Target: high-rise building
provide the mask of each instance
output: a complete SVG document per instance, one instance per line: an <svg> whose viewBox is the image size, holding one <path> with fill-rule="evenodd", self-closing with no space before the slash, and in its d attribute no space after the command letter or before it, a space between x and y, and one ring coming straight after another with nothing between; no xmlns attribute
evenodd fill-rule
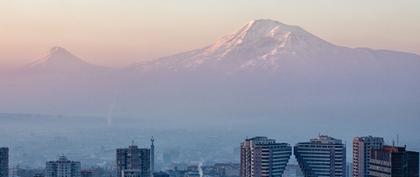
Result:
<svg viewBox="0 0 420 177"><path fill-rule="evenodd" d="M297 143L294 149L294 154L303 173L305 177L345 177L346 169L346 147L341 140L330 137L324 135L320 135L319 138L312 139L308 142Z"/></svg>
<svg viewBox="0 0 420 177"><path fill-rule="evenodd" d="M355 177L368 177L369 161L372 149L373 150L383 149L382 148L384 144L384 139L380 137L376 137L369 136L365 137L355 137L353 140L353 158L352 163L353 161L352 176Z"/></svg>
<svg viewBox="0 0 420 177"><path fill-rule="evenodd" d="M123 177L123 171L126 170L126 174L130 173L130 175L135 175L135 174L138 169L140 177L149 177L151 176L150 165L151 165L150 158L151 158L150 149L144 148L139 148L134 145L132 145L127 148L116 149L116 153L117 177Z"/></svg>
<svg viewBox="0 0 420 177"><path fill-rule="evenodd" d="M419 153L412 151L406 151L406 147L384 146L379 150L372 150L371 156L369 162L369 168L368 172L370 177L419 177Z"/></svg>
<svg viewBox="0 0 420 177"><path fill-rule="evenodd" d="M64 156L60 156L58 160L56 161L52 161L46 162L45 177L80 177L81 173L80 174L81 169L81 165L80 162L71 161L69 160Z"/></svg>
<svg viewBox="0 0 420 177"><path fill-rule="evenodd" d="M9 175L8 170L9 172L9 149L5 147L1 147L0 150L0 177L8 177Z"/></svg>
<svg viewBox="0 0 420 177"><path fill-rule="evenodd" d="M266 137L253 137L255 138L250 138L241 143L240 176L243 177L282 177L287 164L290 158L292 151L291 146L286 143L278 143L273 139L269 139Z"/></svg>

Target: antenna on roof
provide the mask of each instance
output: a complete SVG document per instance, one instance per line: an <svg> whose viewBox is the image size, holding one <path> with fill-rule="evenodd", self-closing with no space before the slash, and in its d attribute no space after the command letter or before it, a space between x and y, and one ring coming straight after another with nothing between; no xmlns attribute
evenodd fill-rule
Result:
<svg viewBox="0 0 420 177"><path fill-rule="evenodd" d="M397 146L399 146L399 134L397 134Z"/></svg>

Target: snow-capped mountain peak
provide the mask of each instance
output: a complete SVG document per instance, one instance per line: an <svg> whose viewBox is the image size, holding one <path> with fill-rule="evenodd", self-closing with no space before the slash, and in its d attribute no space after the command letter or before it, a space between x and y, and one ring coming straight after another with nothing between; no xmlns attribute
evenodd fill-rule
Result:
<svg viewBox="0 0 420 177"><path fill-rule="evenodd" d="M264 54L259 57L265 58L271 55L274 55L283 48L288 48L288 52L304 52L299 50L306 48L310 45L323 46L330 46L332 45L310 33L297 26L287 25L274 20L264 19L251 21L236 32L230 35L224 37L206 49L204 53L214 54L223 51L217 58L223 57L236 49L234 48L242 48L243 50L258 49L257 53Z"/></svg>
<svg viewBox="0 0 420 177"><path fill-rule="evenodd" d="M146 68L160 67L169 68L173 70L182 70L182 68L195 69L199 67L228 68L231 70L245 70L258 68L261 69L272 69L277 70L280 66L280 59L288 57L308 57L317 55L326 51L335 50L336 46L325 41L297 26L284 24L277 21L266 19L252 20L237 31L218 40L215 43L204 48L160 59L146 65L141 65L141 67Z"/></svg>

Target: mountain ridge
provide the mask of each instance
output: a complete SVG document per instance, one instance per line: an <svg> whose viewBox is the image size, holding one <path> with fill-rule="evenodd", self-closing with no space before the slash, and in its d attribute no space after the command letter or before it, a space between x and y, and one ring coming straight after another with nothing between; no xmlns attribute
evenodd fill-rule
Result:
<svg viewBox="0 0 420 177"><path fill-rule="evenodd" d="M156 70L182 71L205 70L216 70L228 73L232 73L246 71L254 71L263 70L271 72L276 72L286 65L295 64L304 65L310 63L315 64L325 62L331 62L337 64L359 63L373 59L375 55L374 53L387 51L395 55L409 54L413 57L418 57L420 62L420 57L415 54L386 50L378 50L366 48L352 48L336 45L322 39L298 26L284 24L280 22L268 19L261 19L251 21L232 34L223 37L207 47L192 50L146 62L136 64L132 67L145 71Z"/></svg>
<svg viewBox="0 0 420 177"><path fill-rule="evenodd" d="M225 73L229 73L254 71L277 72L286 66L291 65L331 65L335 64L340 65L353 65L357 63L369 62L369 60L373 60L384 53L391 55L399 55L403 62L403 58L420 58L417 54L411 53L388 50L364 48L352 48L336 45L318 37L298 26L294 25L288 25L274 20L266 19L257 19L249 22L236 31L217 40L208 46L168 56L145 62L141 62L129 65L126 69L130 70L146 72L173 71L179 72L188 71L211 70ZM104 70L105 67L94 65L83 60L62 47L57 46L50 49L49 53L43 58L25 66L23 70L28 70L31 72L59 72L63 73L72 72L87 72L90 70ZM116 70L116 68L105 68Z"/></svg>

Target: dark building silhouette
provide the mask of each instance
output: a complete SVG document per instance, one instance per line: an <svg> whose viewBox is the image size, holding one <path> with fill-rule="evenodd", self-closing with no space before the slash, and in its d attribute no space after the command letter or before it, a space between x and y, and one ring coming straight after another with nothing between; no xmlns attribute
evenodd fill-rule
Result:
<svg viewBox="0 0 420 177"><path fill-rule="evenodd" d="M9 169L9 149L6 147L1 147L0 150L0 177L8 177L9 175L8 171Z"/></svg>
<svg viewBox="0 0 420 177"><path fill-rule="evenodd" d="M372 150L370 159L369 164L369 177L419 177L419 153L412 151L406 151L405 147L385 146L379 150Z"/></svg>
<svg viewBox="0 0 420 177"><path fill-rule="evenodd" d="M287 164L290 158L292 151L292 149L290 145L286 143L278 143L273 139L269 139L266 137L253 137L255 138L250 138L241 143L240 166L240 177L282 177Z"/></svg>
<svg viewBox="0 0 420 177"><path fill-rule="evenodd" d="M126 171L125 174L128 175L128 174L133 176L138 174L141 177L149 177L151 176L150 165L151 165L150 158L151 158L150 149L144 148L139 148L134 145L132 145L127 148L116 149L116 153L117 177L124 177L124 171Z"/></svg>
<svg viewBox="0 0 420 177"><path fill-rule="evenodd" d="M169 174L165 172L155 172L154 174L153 172L153 177L169 177Z"/></svg>
<svg viewBox="0 0 420 177"><path fill-rule="evenodd" d="M346 177L346 148L342 141L325 135L320 135L319 138L312 139L308 142L297 143L294 149L294 154L303 173L305 177L322 177L326 176L331 177Z"/></svg>

